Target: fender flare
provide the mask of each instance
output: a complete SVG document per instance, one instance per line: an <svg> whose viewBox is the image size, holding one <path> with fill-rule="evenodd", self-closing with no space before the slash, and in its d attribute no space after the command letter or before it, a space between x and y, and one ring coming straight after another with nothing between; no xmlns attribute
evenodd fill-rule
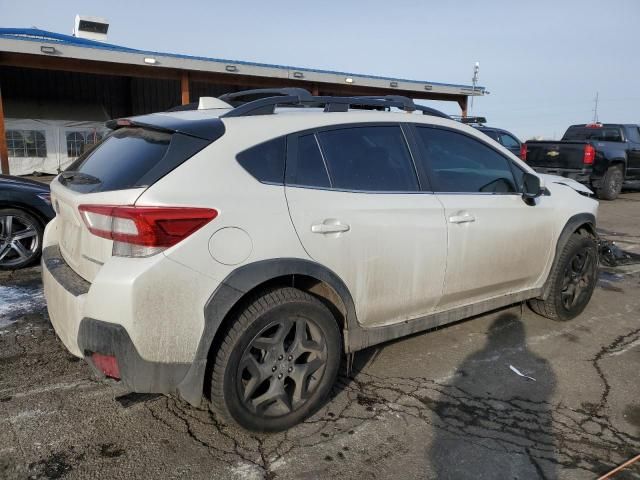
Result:
<svg viewBox="0 0 640 480"><path fill-rule="evenodd" d="M254 262L240 267L229 274L220 284L209 298L204 309L204 327L194 359L189 369L177 388L181 397L194 406L199 406L202 399L205 372L210 348L217 333L223 321L231 310L244 295L263 283L279 277L291 275L303 275L314 278L328 284L342 300L346 310L344 329L349 330L358 326L353 299L347 287L337 274L326 267L312 261L296 258L281 258Z"/></svg>
<svg viewBox="0 0 640 480"><path fill-rule="evenodd" d="M561 253L564 249L571 235L582 226L587 226L593 235L597 238L596 225L596 220L594 215L589 213L580 213L569 218L559 236L556 246L553 262L543 287L541 298L545 299L549 297L551 285L551 281L550 281L552 273L557 266Z"/></svg>

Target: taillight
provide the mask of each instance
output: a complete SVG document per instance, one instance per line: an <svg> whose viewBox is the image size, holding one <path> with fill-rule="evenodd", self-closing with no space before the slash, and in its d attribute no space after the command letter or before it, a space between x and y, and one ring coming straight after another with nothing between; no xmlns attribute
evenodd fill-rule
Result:
<svg viewBox="0 0 640 480"><path fill-rule="evenodd" d="M520 147L520 158L524 161L528 160L527 159L527 145L523 143Z"/></svg>
<svg viewBox="0 0 640 480"><path fill-rule="evenodd" d="M180 242L215 218L219 213L213 209L185 207L149 207L94 205L80 205L79 210L88 230L94 235L114 241L113 248L113 254L117 256L128 256L139 257L153 255Z"/></svg>
<svg viewBox="0 0 640 480"><path fill-rule="evenodd" d="M586 144L584 148L583 159L583 164L587 165L591 165L594 163L595 157L595 148L590 144Z"/></svg>

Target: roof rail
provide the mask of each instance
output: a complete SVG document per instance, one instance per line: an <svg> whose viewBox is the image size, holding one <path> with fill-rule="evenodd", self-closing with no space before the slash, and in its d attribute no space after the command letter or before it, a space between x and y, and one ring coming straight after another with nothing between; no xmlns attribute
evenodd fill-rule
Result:
<svg viewBox="0 0 640 480"><path fill-rule="evenodd" d="M273 114L277 106L284 105L303 107L317 107L324 106L324 112L346 112L352 107L370 107L376 109L388 109L392 107L398 108L407 112L421 111L424 115L430 115L449 119L450 117L442 112L431 108L416 104L408 97L392 95L382 96L358 96L350 97L328 96L312 96L307 90L296 88L284 88L282 89L268 89L252 90L223 95L219 98L225 101L250 95L275 93L279 96L270 96L241 104L221 117L236 117Z"/></svg>

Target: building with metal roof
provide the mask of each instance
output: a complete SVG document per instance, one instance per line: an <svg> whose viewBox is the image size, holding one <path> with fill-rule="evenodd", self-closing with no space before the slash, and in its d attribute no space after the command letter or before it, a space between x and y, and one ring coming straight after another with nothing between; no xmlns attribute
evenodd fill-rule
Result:
<svg viewBox="0 0 640 480"><path fill-rule="evenodd" d="M57 140L47 140L47 145L67 143L67 156L71 159L80 149L76 146L80 140L77 122L86 122L82 129L94 122L97 126L108 119L163 110L195 100L201 96L215 96L249 88L284 87L303 87L318 95L404 95L412 98L457 102L465 116L469 97L485 95L485 87L423 81L350 73L140 50L88 39L30 28L0 28L0 164L3 173L9 173L10 157L24 165L38 165L37 161L29 163L25 160L43 154L36 148L28 148L29 142L36 142L39 137L29 130L19 133L8 124L20 121L22 130L27 119L43 122L58 122ZM70 144L66 133L69 127L74 135ZM58 168L66 162L58 159ZM93 128L93 139L98 128Z"/></svg>

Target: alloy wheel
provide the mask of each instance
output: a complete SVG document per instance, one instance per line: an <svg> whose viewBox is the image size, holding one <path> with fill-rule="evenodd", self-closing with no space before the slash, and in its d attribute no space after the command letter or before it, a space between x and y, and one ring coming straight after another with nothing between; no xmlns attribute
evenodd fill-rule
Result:
<svg viewBox="0 0 640 480"><path fill-rule="evenodd" d="M239 397L250 412L265 417L278 417L299 409L312 395L317 388L323 375L327 360L327 346L322 331L312 320L298 316L292 319L286 318L272 322L254 337L242 355L237 372L237 385Z"/></svg>
<svg viewBox="0 0 640 480"><path fill-rule="evenodd" d="M37 254L39 247L40 241L37 228L29 219L16 215L12 214L0 216L0 266L5 267L17 267L29 263Z"/></svg>
<svg viewBox="0 0 640 480"><path fill-rule="evenodd" d="M564 273L561 291L561 299L563 307L567 310L571 310L588 294L590 286L594 279L594 275L593 266L595 261L595 257L591 249L585 247L576 253L567 266Z"/></svg>

